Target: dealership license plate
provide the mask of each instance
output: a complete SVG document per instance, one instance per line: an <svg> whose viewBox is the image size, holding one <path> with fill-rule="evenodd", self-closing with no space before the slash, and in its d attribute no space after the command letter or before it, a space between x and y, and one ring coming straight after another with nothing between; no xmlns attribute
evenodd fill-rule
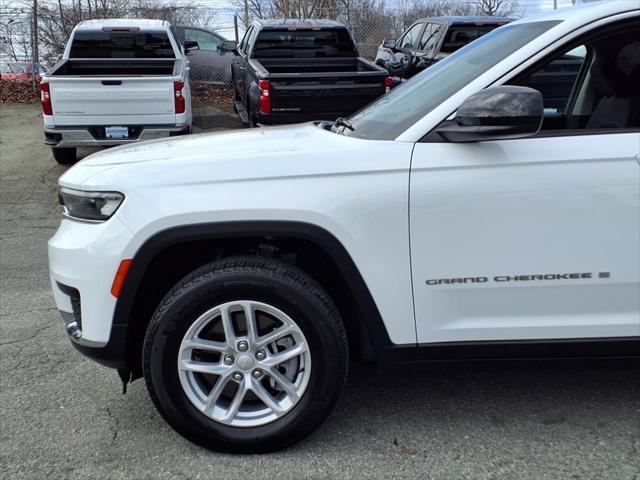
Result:
<svg viewBox="0 0 640 480"><path fill-rule="evenodd" d="M128 138L128 127L115 126L111 127L105 127L105 134L106 138Z"/></svg>

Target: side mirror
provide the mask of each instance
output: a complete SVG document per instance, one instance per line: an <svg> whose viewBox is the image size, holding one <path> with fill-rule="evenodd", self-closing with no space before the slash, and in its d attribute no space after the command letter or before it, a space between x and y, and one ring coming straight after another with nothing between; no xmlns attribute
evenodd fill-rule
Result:
<svg viewBox="0 0 640 480"><path fill-rule="evenodd" d="M184 44L185 51L188 52L196 50L199 50L199 46L198 42L194 41L185 41Z"/></svg>
<svg viewBox="0 0 640 480"><path fill-rule="evenodd" d="M226 40L222 42L220 49L224 52L230 52L237 53L237 42L233 41Z"/></svg>
<svg viewBox="0 0 640 480"><path fill-rule="evenodd" d="M542 93L529 87L513 86L498 86L483 90L467 98L457 111L454 123L446 124L435 130L441 137L450 142L473 142L526 137L538 133L542 124L544 112Z"/></svg>
<svg viewBox="0 0 640 480"><path fill-rule="evenodd" d="M396 47L396 40L394 39L384 39L382 44L384 48L387 48L392 49Z"/></svg>

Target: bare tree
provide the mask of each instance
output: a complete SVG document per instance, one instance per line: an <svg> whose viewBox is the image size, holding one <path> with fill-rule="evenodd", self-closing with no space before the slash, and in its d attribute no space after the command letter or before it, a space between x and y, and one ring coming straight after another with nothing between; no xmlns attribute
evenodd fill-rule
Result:
<svg viewBox="0 0 640 480"><path fill-rule="evenodd" d="M474 3L479 14L491 16L508 16L514 14L518 7L518 0L475 0Z"/></svg>

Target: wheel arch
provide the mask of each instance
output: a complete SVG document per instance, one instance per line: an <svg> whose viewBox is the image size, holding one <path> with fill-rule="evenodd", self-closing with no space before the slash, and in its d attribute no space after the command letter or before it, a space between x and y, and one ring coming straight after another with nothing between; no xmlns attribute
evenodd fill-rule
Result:
<svg viewBox="0 0 640 480"><path fill-rule="evenodd" d="M146 241L136 253L122 288L114 313L113 329L126 330L125 358L121 369L136 378L140 375L139 360L146 327L160 298L188 272L209 261L257 250L257 255L270 256L275 253L269 248L304 248L304 261L291 263L313 276L327 291L337 305L347 329L351 349L356 359L371 362L378 362L392 344L377 306L361 274L347 250L335 236L323 228L308 223L285 221L242 221L186 225L161 231ZM159 281L161 269L169 264L168 282ZM282 258L288 262L286 251ZM177 262L176 256L184 256ZM314 277L328 275L319 279ZM341 278L333 278L337 274Z"/></svg>

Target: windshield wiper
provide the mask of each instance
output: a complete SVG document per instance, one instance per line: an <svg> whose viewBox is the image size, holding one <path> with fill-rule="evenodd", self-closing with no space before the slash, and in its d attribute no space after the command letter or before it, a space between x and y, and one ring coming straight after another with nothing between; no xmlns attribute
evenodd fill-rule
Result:
<svg viewBox="0 0 640 480"><path fill-rule="evenodd" d="M352 131L356 130L355 129L351 123L346 119L343 117L339 117L333 122L333 126L335 127L339 127L341 126L348 129Z"/></svg>

